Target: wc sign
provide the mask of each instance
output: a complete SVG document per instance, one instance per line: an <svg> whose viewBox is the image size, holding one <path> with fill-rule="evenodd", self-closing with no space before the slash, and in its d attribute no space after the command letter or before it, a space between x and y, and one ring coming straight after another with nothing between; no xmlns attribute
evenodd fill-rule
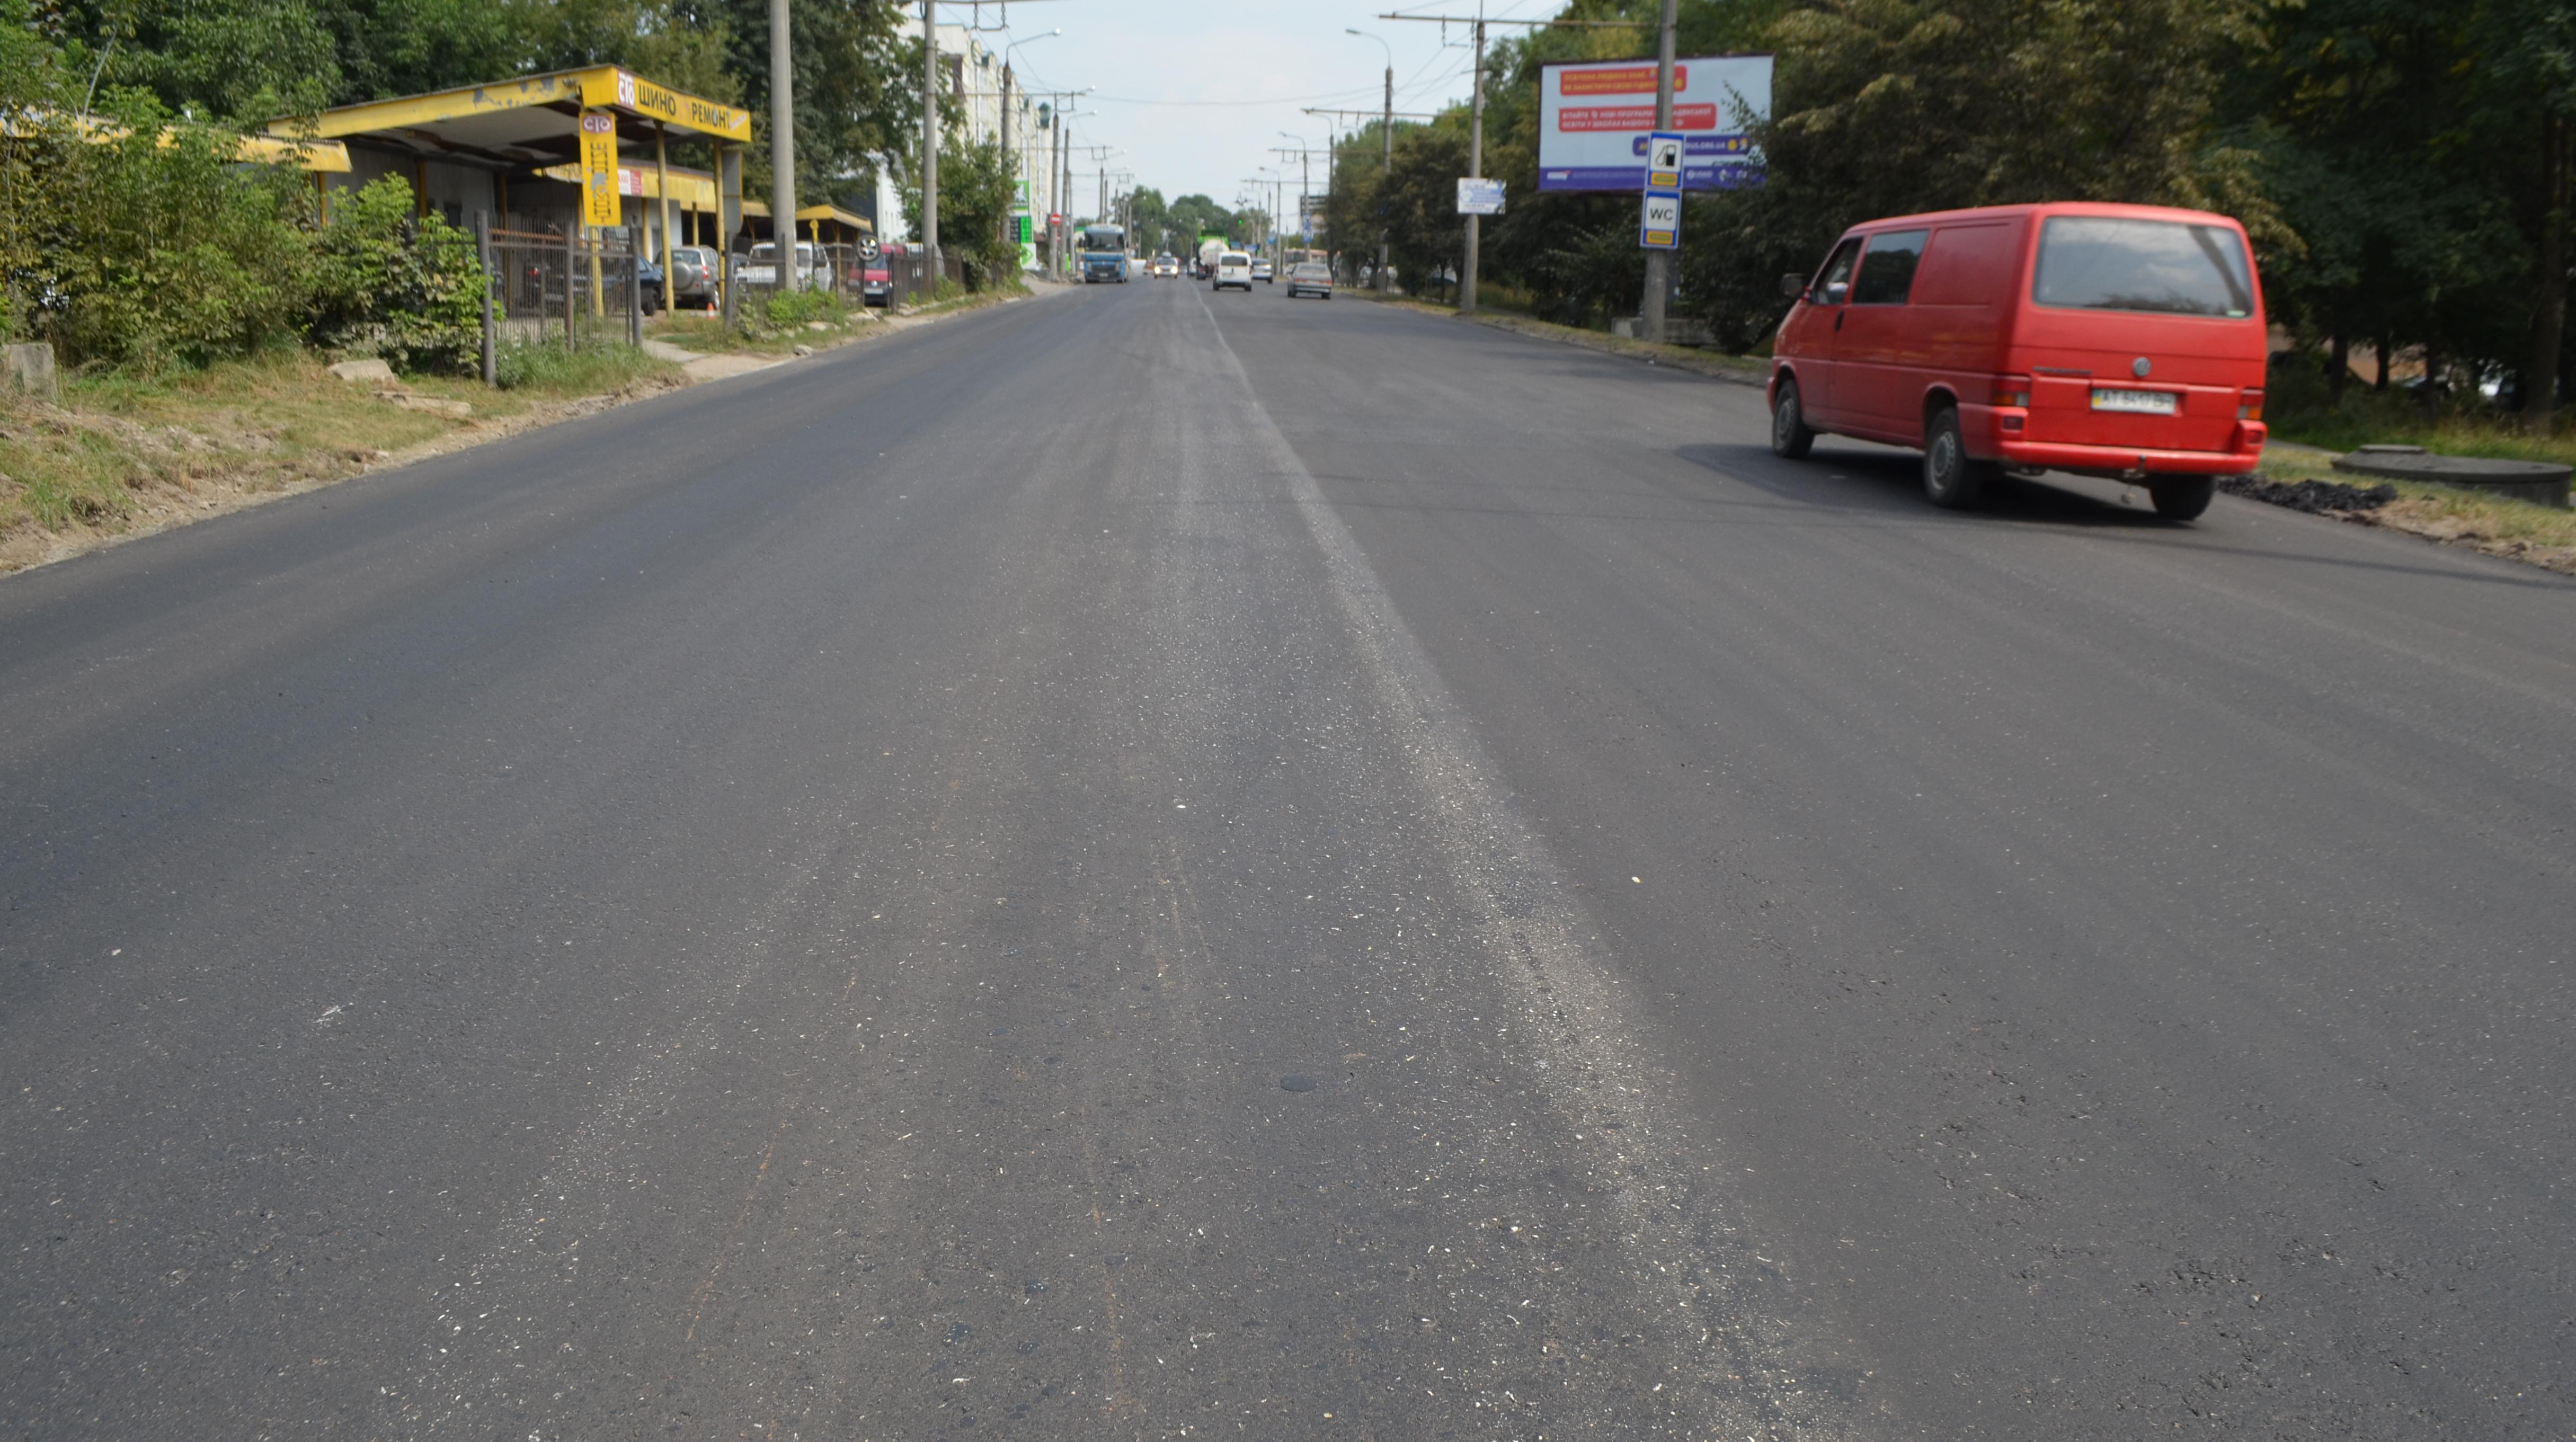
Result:
<svg viewBox="0 0 2576 1442"><path fill-rule="evenodd" d="M1640 241L1641 248L1672 250L1678 248L1678 234L1680 223L1681 199L1679 193L1649 192L1644 197Z"/></svg>

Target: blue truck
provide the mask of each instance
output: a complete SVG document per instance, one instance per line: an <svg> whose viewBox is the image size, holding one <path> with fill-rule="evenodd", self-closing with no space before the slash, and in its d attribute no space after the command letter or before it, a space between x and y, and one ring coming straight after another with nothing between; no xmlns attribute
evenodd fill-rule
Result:
<svg viewBox="0 0 2576 1442"><path fill-rule="evenodd" d="M1083 283L1110 282L1125 283L1128 279L1124 229L1114 225L1091 225L1083 228L1080 239L1079 266Z"/></svg>

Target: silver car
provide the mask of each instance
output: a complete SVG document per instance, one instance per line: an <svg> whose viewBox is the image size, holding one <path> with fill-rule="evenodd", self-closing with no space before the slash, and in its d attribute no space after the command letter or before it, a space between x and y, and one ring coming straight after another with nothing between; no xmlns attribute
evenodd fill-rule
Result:
<svg viewBox="0 0 2576 1442"><path fill-rule="evenodd" d="M1329 267L1321 263L1304 262L1291 267L1288 278L1288 297L1293 299L1305 294L1313 294L1328 301L1332 297L1333 283Z"/></svg>

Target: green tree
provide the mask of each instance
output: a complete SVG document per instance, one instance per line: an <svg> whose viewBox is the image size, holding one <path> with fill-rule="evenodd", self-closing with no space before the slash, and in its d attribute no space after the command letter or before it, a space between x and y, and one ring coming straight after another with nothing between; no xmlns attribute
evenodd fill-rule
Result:
<svg viewBox="0 0 2576 1442"><path fill-rule="evenodd" d="M33 18L62 47L67 65L81 80L79 99L91 101L111 86L147 89L162 108L181 116L249 122L328 105L340 79L331 36L307 0L177 0L149 5L142 0L50 0Z"/></svg>
<svg viewBox="0 0 2576 1442"><path fill-rule="evenodd" d="M1201 234L1215 234L1234 242L1243 239L1235 212L1205 194L1193 193L1178 197L1170 202L1167 213L1176 252L1185 251L1195 255Z"/></svg>
<svg viewBox="0 0 2576 1442"><path fill-rule="evenodd" d="M887 163L897 177L917 176L922 57L917 20L908 26L901 6L868 0L799 0L791 9L798 193L820 196L847 188L847 182ZM757 190L768 186L769 48L766 0L672 0L673 12L710 34L721 24L725 41L725 68L739 86L739 99L752 113L761 148L749 159L747 180Z"/></svg>
<svg viewBox="0 0 2576 1442"><path fill-rule="evenodd" d="M1169 212L1161 192L1157 188L1140 186L1131 194L1129 208L1131 228L1130 242L1139 254L1150 257L1163 251L1176 249Z"/></svg>
<svg viewBox="0 0 2576 1442"><path fill-rule="evenodd" d="M529 47L522 16L501 0L312 0L315 16L334 44L337 81L330 103L343 104L415 94L489 81L529 68Z"/></svg>
<svg viewBox="0 0 2576 1442"><path fill-rule="evenodd" d="M941 244L944 255L962 258L970 287L980 290L1008 286L1019 274L1019 246L1009 233L1014 178L1008 154L994 141L943 143L940 167ZM918 188L903 192L907 218L917 234L923 221Z"/></svg>
<svg viewBox="0 0 2576 1442"><path fill-rule="evenodd" d="M2531 253L2527 331L2521 369L2527 423L2544 432L2551 427L2569 348L2566 319L2569 282L2571 209L2576 209L2576 10L2563 0L2485 0L2471 28L2484 87L2479 113L2481 133L2498 141L2497 154L2519 201L2518 216Z"/></svg>

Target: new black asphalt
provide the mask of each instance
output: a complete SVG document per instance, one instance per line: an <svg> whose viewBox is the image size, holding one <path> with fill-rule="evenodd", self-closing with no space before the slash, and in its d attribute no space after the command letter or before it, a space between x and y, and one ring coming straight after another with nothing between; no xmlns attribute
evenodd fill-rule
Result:
<svg viewBox="0 0 2576 1442"><path fill-rule="evenodd" d="M32 1438L1714 1438L2565 1437L2571 1424L2570 860L2576 860L2576 585L2542 572L2227 498L2186 527L2099 483L2017 484L1984 513L1930 510L1903 454L1827 440L1802 464L1770 457L1758 392L1397 308L1158 281L1021 302L0 579L0 1429Z"/></svg>

